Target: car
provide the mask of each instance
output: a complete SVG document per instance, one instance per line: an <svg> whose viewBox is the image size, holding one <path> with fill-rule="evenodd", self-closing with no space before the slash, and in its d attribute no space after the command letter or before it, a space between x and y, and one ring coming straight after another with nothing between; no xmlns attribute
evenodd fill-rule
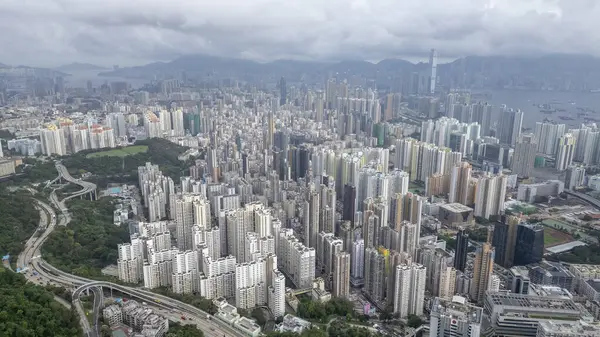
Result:
<svg viewBox="0 0 600 337"><path fill-rule="evenodd" d="M185 320L187 319L183 316L181 316L181 320Z"/></svg>

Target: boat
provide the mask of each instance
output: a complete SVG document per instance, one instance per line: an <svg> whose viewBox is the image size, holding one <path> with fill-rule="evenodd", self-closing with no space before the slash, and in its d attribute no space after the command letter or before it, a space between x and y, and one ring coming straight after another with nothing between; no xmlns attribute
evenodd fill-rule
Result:
<svg viewBox="0 0 600 337"><path fill-rule="evenodd" d="M576 119L570 116L559 116L558 118L562 120L574 120Z"/></svg>

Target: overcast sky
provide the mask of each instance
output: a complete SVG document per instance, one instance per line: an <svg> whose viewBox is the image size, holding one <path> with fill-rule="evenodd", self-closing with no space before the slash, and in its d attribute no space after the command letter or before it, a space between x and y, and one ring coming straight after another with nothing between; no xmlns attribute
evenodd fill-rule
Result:
<svg viewBox="0 0 600 337"><path fill-rule="evenodd" d="M364 59L374 61L386 58L426 59L429 48L437 48L441 57L452 58L468 55L536 55L559 52L589 53L600 57L600 1L596 0L100 0L0 0L0 62L14 65L21 64L44 66L54 66L75 61L105 65L116 64L124 65L141 64L157 60L170 60L180 55L198 53L266 61L277 59L316 59L321 60Z"/></svg>

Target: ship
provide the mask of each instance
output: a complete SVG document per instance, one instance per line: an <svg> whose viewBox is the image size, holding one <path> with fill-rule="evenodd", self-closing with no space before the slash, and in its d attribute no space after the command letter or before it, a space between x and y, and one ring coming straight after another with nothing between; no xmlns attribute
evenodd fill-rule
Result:
<svg viewBox="0 0 600 337"><path fill-rule="evenodd" d="M559 116L558 118L562 120L574 120L576 119L570 116Z"/></svg>

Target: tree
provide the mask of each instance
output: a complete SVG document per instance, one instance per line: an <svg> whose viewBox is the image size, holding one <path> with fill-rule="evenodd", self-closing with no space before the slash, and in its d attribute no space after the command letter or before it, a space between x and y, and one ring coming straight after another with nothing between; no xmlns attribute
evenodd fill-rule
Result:
<svg viewBox="0 0 600 337"><path fill-rule="evenodd" d="M380 315L380 320L385 321L390 320L393 318L393 314L392 309L388 307L389 308L384 309Z"/></svg>
<svg viewBox="0 0 600 337"><path fill-rule="evenodd" d="M23 275L10 272L5 269L0 269L0 305L3 309L0 313L0 336L47 336L64 337L81 336L82 332L79 326L79 317L74 311L66 308L54 300L53 294L41 287L31 283L27 283Z"/></svg>
<svg viewBox="0 0 600 337"><path fill-rule="evenodd" d="M30 192L20 191L12 193L3 187L0 187L0 255L10 254L12 262L16 261L17 254L22 251L25 241L36 232L39 222L39 212L36 208Z"/></svg>
<svg viewBox="0 0 600 337"><path fill-rule="evenodd" d="M409 327L416 328L422 325L423 323L422 319L419 316L415 315L409 315L407 324Z"/></svg>
<svg viewBox="0 0 600 337"><path fill-rule="evenodd" d="M257 323L258 324L263 327L266 323L268 319L265 315L263 309L259 308L254 308L251 313L251 317L255 319Z"/></svg>
<svg viewBox="0 0 600 337"><path fill-rule="evenodd" d="M204 333L195 326L193 325L182 325L176 322L169 322L169 330L166 337L203 337Z"/></svg>
<svg viewBox="0 0 600 337"><path fill-rule="evenodd" d="M114 200L110 198L102 198L96 201L73 199L68 202L68 206L73 216L72 220L67 227L57 227L43 244L42 249L43 254L48 262L60 269L83 277L104 278L101 272L102 268L115 263L118 257L117 245L129 241L129 231L127 226L115 226L113 222Z"/></svg>

